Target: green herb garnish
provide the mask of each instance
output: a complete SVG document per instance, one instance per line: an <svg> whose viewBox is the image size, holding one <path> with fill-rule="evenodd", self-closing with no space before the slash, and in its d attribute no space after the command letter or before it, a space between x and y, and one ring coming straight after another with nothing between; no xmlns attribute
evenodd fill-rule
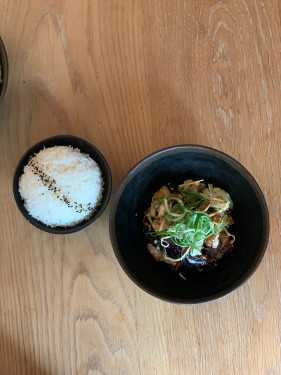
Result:
<svg viewBox="0 0 281 375"><path fill-rule="evenodd" d="M193 190L186 190L182 192L185 193L183 194L189 195L189 196L197 199L198 200L208 202L208 200L201 194Z"/></svg>
<svg viewBox="0 0 281 375"><path fill-rule="evenodd" d="M211 217L207 213L199 211L194 211L185 209L184 216L177 220L177 218L172 219L169 216L170 224L166 231L158 232L148 232L148 234L154 237L161 236L161 243L163 247L167 247L166 246L165 240L170 239L177 245L183 247L189 247L191 251L196 250L200 251L206 239L215 234L222 229L227 226L223 223L217 225L213 222Z"/></svg>
<svg viewBox="0 0 281 375"><path fill-rule="evenodd" d="M202 202L209 202L203 195L193 190L187 190L182 192L185 196L184 199L186 208L191 209L189 210L197 208Z"/></svg>

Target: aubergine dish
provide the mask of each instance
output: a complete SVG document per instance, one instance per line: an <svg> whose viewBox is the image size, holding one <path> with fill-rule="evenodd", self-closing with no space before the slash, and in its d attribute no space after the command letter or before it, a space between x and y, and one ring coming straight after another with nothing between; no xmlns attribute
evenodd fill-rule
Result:
<svg viewBox="0 0 281 375"><path fill-rule="evenodd" d="M145 212L143 221L146 245L148 250L155 260L166 263L185 280L191 272L204 271L211 269L230 256L234 248L235 236L229 232L229 227L235 223L231 215L233 203L229 194L222 189L211 184L205 184L204 180L194 181L189 179L177 186L166 185L162 187L153 195L151 205Z"/></svg>

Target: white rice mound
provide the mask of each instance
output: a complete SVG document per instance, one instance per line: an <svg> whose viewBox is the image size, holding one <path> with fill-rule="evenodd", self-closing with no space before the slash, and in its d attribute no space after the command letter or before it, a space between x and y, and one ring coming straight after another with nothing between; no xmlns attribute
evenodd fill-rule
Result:
<svg viewBox="0 0 281 375"><path fill-rule="evenodd" d="M45 148L30 158L28 164L24 167L24 171L19 180L19 191L24 202L24 205L30 215L39 221L51 227L71 227L89 218L94 212L99 205L102 197L103 189L103 182L101 170L97 163L86 154L81 153L79 149L68 146L54 146L56 147Z"/></svg>

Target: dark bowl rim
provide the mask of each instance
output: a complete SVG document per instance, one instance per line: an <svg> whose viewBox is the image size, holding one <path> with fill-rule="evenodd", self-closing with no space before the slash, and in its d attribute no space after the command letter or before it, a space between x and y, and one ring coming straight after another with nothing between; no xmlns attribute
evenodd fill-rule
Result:
<svg viewBox="0 0 281 375"><path fill-rule="evenodd" d="M267 204L262 191L257 182L250 172L239 162L227 154L214 148L193 144L185 144L183 145L177 145L161 149L152 153L145 157L134 166L131 169L124 177L115 194L112 203L109 218L109 227L111 243L116 257L123 270L132 281L145 292L163 301L176 304L189 305L194 305L216 301L228 295L236 290L244 284L252 276L259 266L264 256L268 244L270 228L269 216ZM257 197L261 207L263 227L264 229L260 246L258 250L254 261L246 273L236 282L231 286L218 293L216 293L210 296L196 299L188 299L174 298L155 291L148 287L134 275L124 261L116 239L115 228L115 216L119 201L123 192L128 184L135 176L139 172L153 162L165 156L181 152L197 152L212 155L224 161L231 166L243 176L250 184Z"/></svg>
<svg viewBox="0 0 281 375"><path fill-rule="evenodd" d="M0 103L1 103L3 99L7 88L9 72L9 67L8 58L4 43L0 35L0 54L3 66L3 75L2 82L0 85L2 85L0 96Z"/></svg>
<svg viewBox="0 0 281 375"><path fill-rule="evenodd" d="M94 145L87 141L79 137L72 135L56 135L44 139L36 143L29 148L23 155L20 159L15 169L13 180L13 192L14 196L17 206L24 217L28 221L37 228L46 232L53 234L68 234L75 233L84 229L88 227L94 223L102 214L106 208L110 199L112 187L112 177L110 168L107 161L103 155ZM108 182L107 187L107 193L102 203L90 218L74 226L70 227L50 227L40 222L32 217L28 213L22 206L18 204L18 196L19 198L17 172L24 167L23 162L26 158L30 156L36 151L32 151L40 146L44 147L45 142L55 141L66 140L68 139L72 147L71 140L76 139L74 140L82 142L89 147L93 149L96 154L100 157L103 163L106 173ZM85 152L82 149L81 152Z"/></svg>

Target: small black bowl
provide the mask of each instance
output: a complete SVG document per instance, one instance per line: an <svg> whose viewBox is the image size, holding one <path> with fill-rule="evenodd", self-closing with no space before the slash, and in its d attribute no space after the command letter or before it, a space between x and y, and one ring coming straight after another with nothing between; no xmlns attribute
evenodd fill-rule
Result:
<svg viewBox="0 0 281 375"><path fill-rule="evenodd" d="M123 269L132 280L145 291L156 297L166 301L185 304L194 304L211 301L224 296L233 291L240 286L254 273L261 261L265 252L269 235L269 219L267 206L262 192L257 183L247 170L239 163L229 156L219 151L207 147L191 145L185 145L164 149L149 156L136 165L123 180L114 198L110 214L110 233L112 245L116 256ZM150 206L152 195L162 186L168 183L178 185L188 178L195 179L202 179L229 192L235 205L232 213L235 223L231 228L231 232L236 236L235 246L232 256L210 271L197 272L187 281L183 280L179 275L171 270L167 264L155 261L146 248L142 223L145 210Z"/></svg>
<svg viewBox="0 0 281 375"><path fill-rule="evenodd" d="M78 137L69 135L59 135L41 141L33 146L23 155L16 168L13 180L13 189L15 200L23 216L32 224L36 227L47 232L55 234L67 234L79 231L87 227L99 218L105 209L109 201L110 197L112 184L110 168L102 154L90 143ZM101 170L104 183L104 188L101 202L94 214L88 219L72 227L51 227L44 224L35 219L29 214L24 206L24 202L18 190L19 179L23 172L24 167L28 162L31 155L38 152L44 148L52 147L54 146L71 146L80 149L81 152L89 155L99 166Z"/></svg>
<svg viewBox="0 0 281 375"><path fill-rule="evenodd" d="M0 104L3 99L7 87L8 79L8 70L9 72L8 64L8 60L7 55L4 44L0 36L0 62L2 73L0 85Z"/></svg>

